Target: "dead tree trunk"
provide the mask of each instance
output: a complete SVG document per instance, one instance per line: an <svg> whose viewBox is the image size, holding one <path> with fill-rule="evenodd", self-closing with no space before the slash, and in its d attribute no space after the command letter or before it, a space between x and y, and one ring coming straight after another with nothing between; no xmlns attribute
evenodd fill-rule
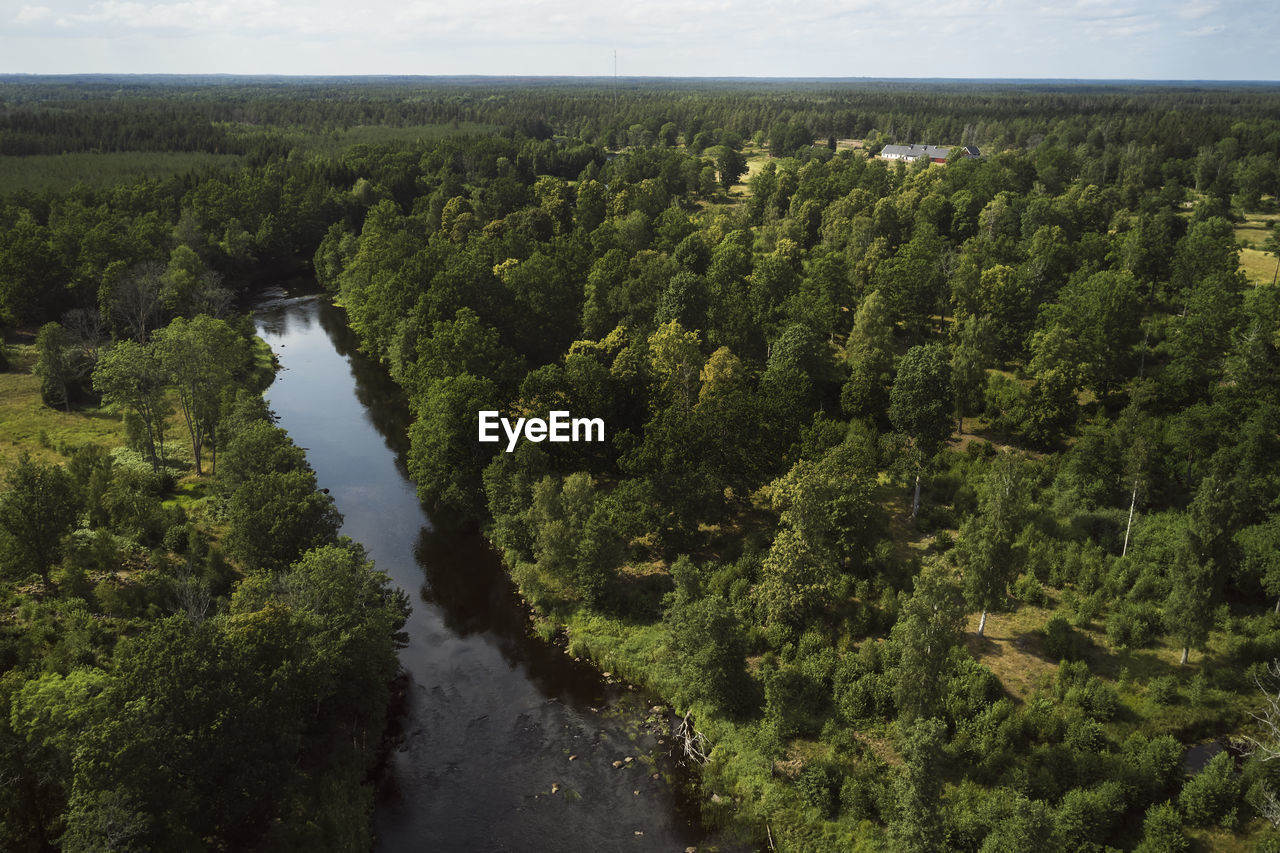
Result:
<svg viewBox="0 0 1280 853"><path fill-rule="evenodd" d="M1131 503L1122 550L1122 557L1127 554L1127 548L1130 536L1136 503L1136 496L1138 489L1139 481L1135 480L1131 498Z"/></svg>

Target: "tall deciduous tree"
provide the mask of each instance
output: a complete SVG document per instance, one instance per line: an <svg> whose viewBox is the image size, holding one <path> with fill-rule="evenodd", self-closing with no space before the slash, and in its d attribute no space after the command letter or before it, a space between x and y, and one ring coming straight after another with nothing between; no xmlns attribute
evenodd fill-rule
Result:
<svg viewBox="0 0 1280 853"><path fill-rule="evenodd" d="M209 426L216 418L220 395L243 360L241 340L225 322L202 314L189 321L179 317L155 333L153 345L161 365L176 388L180 407L190 435L193 457L197 475L202 475L202 453Z"/></svg>
<svg viewBox="0 0 1280 853"><path fill-rule="evenodd" d="M164 446L164 420L171 409L165 398L166 376L162 365L150 347L132 340L122 340L101 357L93 375L93 385L103 396L104 402L128 409L137 415L143 426L147 450L153 469L157 470L163 460Z"/></svg>
<svg viewBox="0 0 1280 853"><path fill-rule="evenodd" d="M949 359L942 344L933 343L914 347L902 358L895 381L890 393L890 419L896 429L907 436L916 471L915 486L911 517L915 518L919 509L921 476L925 463L934 456L951 433L954 400Z"/></svg>
<svg viewBox="0 0 1280 853"><path fill-rule="evenodd" d="M896 701L902 720L907 723L936 714L940 709L945 690L946 676L951 650L961 641L965 617L963 599L955 583L939 566L928 566L915 578L915 587L892 630L891 636L902 652L896 674Z"/></svg>
<svg viewBox="0 0 1280 853"><path fill-rule="evenodd" d="M32 370L35 375L39 377L41 385L41 396L46 404L52 406L60 406L69 412L70 405L70 386L74 375L74 371L69 352L69 341L65 331L61 325L55 322L49 322L41 327L36 337L37 361Z"/></svg>
<svg viewBox="0 0 1280 853"><path fill-rule="evenodd" d="M939 805L942 799L943 787L941 772L945 756L946 728L944 721L937 718L917 719L908 730L901 746L904 763L895 785L898 801L898 815L891 828L895 849L912 853L934 853L945 848L945 830Z"/></svg>
<svg viewBox="0 0 1280 853"><path fill-rule="evenodd" d="M50 570L59 557L62 537L73 527L81 507L80 496L71 475L62 466L32 461L25 453L5 480L5 492L0 493L0 533L7 542L7 561L14 570L35 569L48 587Z"/></svg>
<svg viewBox="0 0 1280 853"><path fill-rule="evenodd" d="M892 380L893 356L893 323L888 306L879 291L871 291L858 307L852 329L847 340L845 358L850 370L850 377L843 388L841 396L842 407L850 415L866 418L881 418L888 405L888 393Z"/></svg>
<svg viewBox="0 0 1280 853"><path fill-rule="evenodd" d="M1026 500L1024 479L1019 459L1011 453L1004 453L997 458L986 478L979 513L971 517L963 527L957 555L963 574L964 587L969 606L982 610L977 635L983 636L988 610L1002 601L1008 584L1017 572L1018 564L1014 550L1014 542L1025 508Z"/></svg>

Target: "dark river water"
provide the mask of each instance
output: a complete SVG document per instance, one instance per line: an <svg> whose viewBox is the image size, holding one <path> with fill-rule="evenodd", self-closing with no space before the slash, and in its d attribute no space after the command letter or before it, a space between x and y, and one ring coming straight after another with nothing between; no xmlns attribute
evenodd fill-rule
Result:
<svg viewBox="0 0 1280 853"><path fill-rule="evenodd" d="M409 680L403 742L389 759L374 816L377 851L682 851L705 838L665 779L676 771L645 697L604 680L598 672L530 634L528 618L493 552L475 529L424 511L404 468L408 415L403 395L381 366L361 356L341 310L314 296L287 296L283 290L254 309L259 332L284 366L266 395L283 428L305 449L321 487L329 489L345 519L341 532L364 544L377 566L410 595L414 609L406 627L410 640L399 656Z"/></svg>

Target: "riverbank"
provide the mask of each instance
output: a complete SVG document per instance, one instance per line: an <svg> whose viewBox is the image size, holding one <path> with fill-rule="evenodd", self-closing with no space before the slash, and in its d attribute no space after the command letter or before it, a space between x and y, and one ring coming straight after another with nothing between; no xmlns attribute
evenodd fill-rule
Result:
<svg viewBox="0 0 1280 853"><path fill-rule="evenodd" d="M281 293L258 310L258 329L276 352L282 368L266 397L279 422L306 449L310 464L344 516L341 532L364 544L375 564L409 594L412 606L399 659L406 675L402 737L387 762L374 812L375 845L380 852L416 851L426 836L443 849L577 850L676 849L704 846L705 834L685 816L671 783L680 780L655 703L539 638L490 546L471 523L443 512L424 510L403 470L410 410L381 364L362 356L340 310L313 296L297 298Z"/></svg>

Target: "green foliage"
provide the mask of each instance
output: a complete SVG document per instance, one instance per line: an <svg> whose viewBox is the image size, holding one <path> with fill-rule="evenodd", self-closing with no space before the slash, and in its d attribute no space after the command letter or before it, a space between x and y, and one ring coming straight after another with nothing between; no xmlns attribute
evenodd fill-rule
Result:
<svg viewBox="0 0 1280 853"><path fill-rule="evenodd" d="M889 417L895 428L911 437L919 451L926 458L932 456L951 433L953 404L954 399L950 375L950 364L944 347L938 344L928 344L911 348L902 358L890 395Z"/></svg>
<svg viewBox="0 0 1280 853"><path fill-rule="evenodd" d="M1147 696L1154 702L1160 705L1172 705L1178 700L1178 679L1171 674L1154 678L1147 684Z"/></svg>
<svg viewBox="0 0 1280 853"><path fill-rule="evenodd" d="M825 818L831 818L835 816L843 781L842 776L836 768L818 763L808 763L801 771L796 780L796 786L805 802L814 808Z"/></svg>
<svg viewBox="0 0 1280 853"><path fill-rule="evenodd" d="M1078 660L1083 657L1085 646L1084 637L1074 630L1065 616L1059 613L1051 617L1043 628L1045 653L1052 660Z"/></svg>
<svg viewBox="0 0 1280 853"><path fill-rule="evenodd" d="M938 773L943 757L943 748L945 741L945 726L942 720L934 718L919 718L906 728L901 749L904 760L903 768L895 783L898 804L897 819L890 825L895 848L906 851L931 851L942 848L944 835L944 827L941 813L937 806L942 794L942 786Z"/></svg>
<svg viewBox="0 0 1280 853"><path fill-rule="evenodd" d="M334 541L342 519L329 496L317 492L314 474L306 469L286 472L269 472L247 479L227 499L227 516L232 528L226 540L227 553L248 568L279 571L306 551Z"/></svg>
<svg viewBox="0 0 1280 853"><path fill-rule="evenodd" d="M1190 842L1183 829L1181 817L1171 804L1152 805L1147 811L1143 824L1143 839L1136 849L1140 853L1182 853L1190 848Z"/></svg>
<svg viewBox="0 0 1280 853"><path fill-rule="evenodd" d="M1187 779L1178 798L1178 807L1188 822L1196 826L1205 826L1217 823L1229 828L1235 825L1241 794L1241 785L1232 755L1226 751L1220 751L1196 774Z"/></svg>
<svg viewBox="0 0 1280 853"><path fill-rule="evenodd" d="M1167 88L791 83L764 93L735 81L641 92L618 117L612 92L585 85L477 89L469 81L192 85L177 81L92 86L31 80L18 85L0 124L0 153L28 155L7 180L29 183L59 150L59 180L95 165L224 161L226 170L115 185L110 175L68 192L10 195L0 203L0 321L35 327L95 303L120 341L100 356L69 314L12 359L35 370L48 402L67 407L96 359L93 386L126 415L138 459L76 450L67 467L80 509L59 530L43 589L25 582L37 565L5 534L12 603L0 637L0 762L16 780L0 788L0 846L147 849L355 849L367 843L366 757L344 747L378 727L397 603L369 585L362 556L330 550L337 522L295 447L251 403L217 391L243 382L244 357L195 356L196 328L256 287L256 273L307 264L342 303L362 349L388 364L415 414L407 463L423 497L480 518L529 600L579 624L608 623L617 661L699 716L716 746L703 778L709 819L740 821L790 849L1184 849L1186 838L1172 809L1182 750L1160 727L1226 736L1243 713L1233 685L1280 651L1274 628L1248 604L1278 595L1274 526L1280 311L1272 288L1244 289L1232 203L1255 209L1273 194L1276 94L1251 88ZM966 649L964 611L1004 607L1009 589L1021 603L1064 608L1045 627L1045 655L1069 662L1041 683L1002 636ZM536 417L553 408L607 419L603 445L503 447L474 441L477 410ZM165 509L175 473L164 451L170 399L183 409L198 473L205 449L221 451L216 496ZM871 154L893 137L871 125L946 145L973 140L985 154L934 169L812 147L814 136L866 139ZM1167 630L1190 650L1211 647L1218 659L1175 712L1163 709L1174 691L1142 663ZM903 720L900 774L862 751L895 715ZM741 141L750 135L783 158L757 169L740 201L724 197L747 170ZM934 474L909 526L891 504L895 483ZM810 757L794 786L763 771L787 746ZM1239 815L1196 789L1187 782L1204 824ZM415 126L406 109L455 122L458 134L499 125L503 133L459 138L449 125ZM1126 665L1146 690L1104 676ZM922 548L959 569L917 563ZM1014 637L1035 624L1013 611ZM95 417L42 409L41 419ZM968 452L946 446L958 425Z"/></svg>
<svg viewBox="0 0 1280 853"><path fill-rule="evenodd" d="M892 629L892 640L900 652L900 660L895 675L896 684L895 699L902 720L906 723L933 715L941 704L944 685L943 677L949 665L952 649L959 643L964 625L964 610L959 590L939 567L931 567L917 576L914 591Z"/></svg>
<svg viewBox="0 0 1280 853"><path fill-rule="evenodd" d="M431 380L410 432L409 471L417 483L420 498L425 501L438 501L460 509L475 511L481 505L480 474L496 450L497 444L480 444L475 440L478 411L498 408L498 393L491 381L463 374Z"/></svg>
<svg viewBox="0 0 1280 853"><path fill-rule="evenodd" d="M35 462L24 454L14 469L7 473L0 498L0 557L8 574L22 576L31 571L38 573L46 586L50 585L50 571L61 555L63 538L72 527L82 506L82 498L70 474L62 466Z"/></svg>
<svg viewBox="0 0 1280 853"><path fill-rule="evenodd" d="M127 409L138 418L143 429L144 447L155 471L162 465L164 453L165 420L171 409L164 392L168 378L154 351L149 347L131 340L121 340L101 357L93 374L93 386L102 394L104 402Z"/></svg>
<svg viewBox="0 0 1280 853"><path fill-rule="evenodd" d="M743 711L752 697L751 684L746 672L746 636L741 624L724 598L715 595L689 600L677 599L664 616L670 639L670 645L680 673L680 687L673 699L682 705L704 702L726 714L733 715Z"/></svg>

